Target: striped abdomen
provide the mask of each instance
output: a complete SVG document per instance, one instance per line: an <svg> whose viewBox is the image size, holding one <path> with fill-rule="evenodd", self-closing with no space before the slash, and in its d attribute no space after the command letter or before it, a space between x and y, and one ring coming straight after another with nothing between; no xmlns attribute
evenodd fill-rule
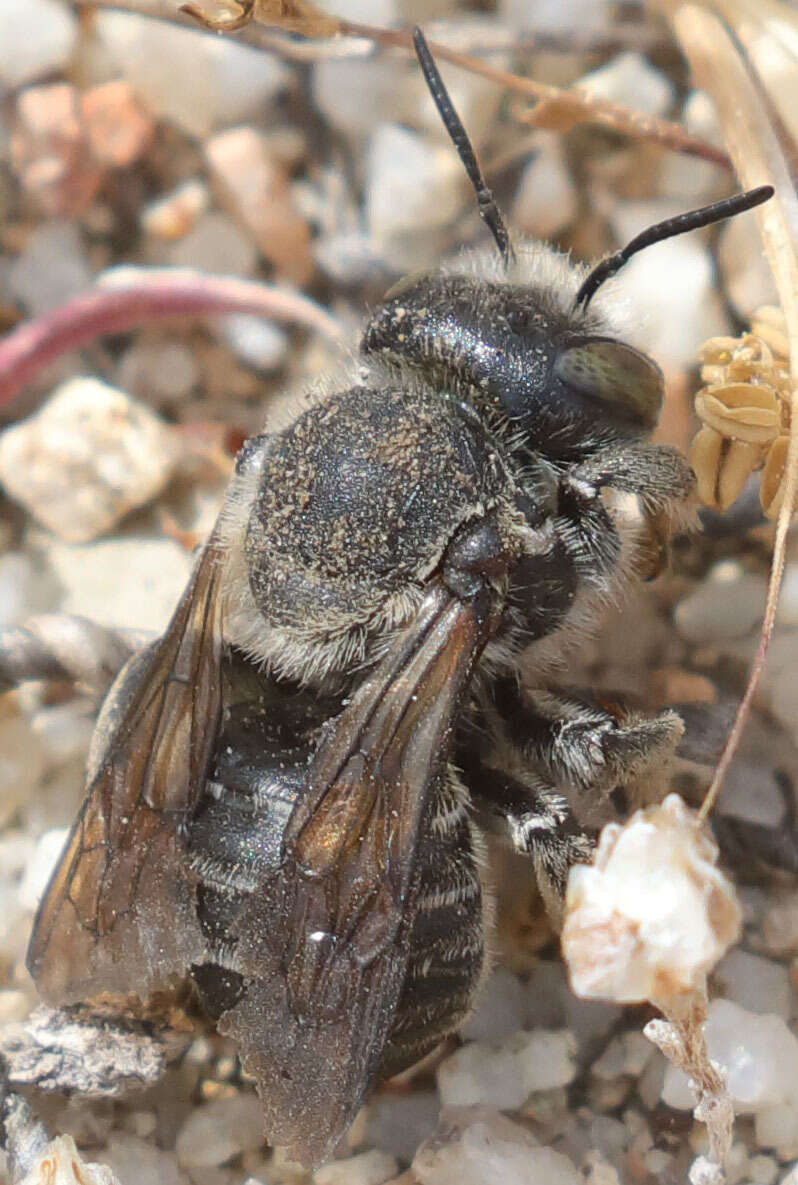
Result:
<svg viewBox="0 0 798 1185"><path fill-rule="evenodd" d="M232 926L258 885L280 867L282 837L295 801L302 792L310 748L296 742L297 730L279 726L280 704L249 704L229 708L217 746L210 778L186 836L189 860L199 879L198 914L211 954L208 962L191 970L206 1010L215 1018L234 1006L246 985L238 965ZM393 1074L414 1062L457 1026L467 1012L481 972L483 957L483 918L482 895L468 810L468 796L449 770L431 804L419 848L415 885L409 906L413 913L406 978L380 1066L380 1077Z"/></svg>

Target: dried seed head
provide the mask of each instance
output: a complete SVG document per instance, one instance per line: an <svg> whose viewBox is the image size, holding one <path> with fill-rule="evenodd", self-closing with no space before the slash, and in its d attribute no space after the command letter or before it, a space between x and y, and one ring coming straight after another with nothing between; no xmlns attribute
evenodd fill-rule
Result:
<svg viewBox="0 0 798 1185"><path fill-rule="evenodd" d="M739 347L740 339L728 336L717 336L706 341L699 350L699 359L702 364L718 365L725 366L732 358L735 350Z"/></svg>
<svg viewBox="0 0 798 1185"><path fill-rule="evenodd" d="M752 318L753 331L736 338L721 336L710 339L700 349L701 375L705 385L695 397L695 410L703 422L691 448L691 461L697 477L699 498L707 505L722 512L736 500L753 470L764 468L760 498L767 517L775 518L783 501L784 466L791 422L790 409L792 383L790 374L788 339L784 315L778 307L764 306Z"/></svg>
<svg viewBox="0 0 798 1185"><path fill-rule="evenodd" d="M705 423L727 438L751 443L768 444L779 434L781 423L781 403L774 390L769 387L747 382L741 383L718 384L702 389L695 398L696 412Z"/></svg>
<svg viewBox="0 0 798 1185"><path fill-rule="evenodd" d="M779 306L763 306L752 315L752 331L758 338L767 343L776 355L785 360L789 360L789 342L784 314Z"/></svg>
<svg viewBox="0 0 798 1185"><path fill-rule="evenodd" d="M765 447L744 441L727 439L713 428L705 426L698 432L691 447L690 462L696 474L698 493L703 503L718 511L725 511L739 496L752 472L761 466L765 455Z"/></svg>
<svg viewBox="0 0 798 1185"><path fill-rule="evenodd" d="M760 487L760 501L765 514L769 519L774 519L778 516L784 497L784 480L789 439L788 435L781 435L774 441L767 454Z"/></svg>

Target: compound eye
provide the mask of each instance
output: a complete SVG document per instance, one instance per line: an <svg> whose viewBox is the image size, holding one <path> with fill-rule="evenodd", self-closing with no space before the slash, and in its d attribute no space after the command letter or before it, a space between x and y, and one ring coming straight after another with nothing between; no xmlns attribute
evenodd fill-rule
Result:
<svg viewBox="0 0 798 1185"><path fill-rule="evenodd" d="M632 347L613 340L598 338L566 348L555 361L554 373L569 386L596 400L613 405L626 416L634 419L646 428L653 428L657 422L663 398L664 384L662 372L650 358Z"/></svg>

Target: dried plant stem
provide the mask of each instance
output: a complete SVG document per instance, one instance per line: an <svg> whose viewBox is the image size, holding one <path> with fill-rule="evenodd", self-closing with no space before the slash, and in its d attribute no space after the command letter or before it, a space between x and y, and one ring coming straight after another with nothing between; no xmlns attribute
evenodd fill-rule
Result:
<svg viewBox="0 0 798 1185"><path fill-rule="evenodd" d="M697 1096L697 1104L694 1110L695 1117L706 1125L709 1141L709 1160L722 1169L731 1147L734 1115L733 1106L723 1073L709 1059L703 1027L707 1013L707 995L705 989L670 997L665 1001L653 1001L667 1019L650 1021L645 1027L644 1034L660 1048L669 1061L687 1074Z"/></svg>
<svg viewBox="0 0 798 1185"><path fill-rule="evenodd" d="M63 354L82 347L101 336L125 331L156 320L180 316L212 316L245 312L284 322L298 324L321 333L333 340L340 340L340 330L335 320L311 300L297 293L260 283L225 277L210 276L187 269L137 269L126 269L125 283L101 285L57 308L16 328L0 340L0 406L8 402L48 364Z"/></svg>
<svg viewBox="0 0 798 1185"><path fill-rule="evenodd" d="M451 49L431 40L429 46L435 57L491 80L509 91L527 96L538 103L541 115L556 111L560 117L567 112L567 122L598 124L619 133L655 142L671 150L710 161L725 169L730 169L731 163L727 154L720 148L688 133L680 124L644 114L633 109L592 96L579 88L562 89L494 67L474 56ZM79 7L122 10L196 29L201 27L191 16L173 10L162 0L73 0ZM338 33L344 36L367 40L383 48L398 48L413 52L412 35L408 30L393 30L342 19L338 23ZM254 47L281 53L285 42L251 20L244 25L231 29L228 34ZM519 116L525 121L535 123L536 108Z"/></svg>
<svg viewBox="0 0 798 1185"><path fill-rule="evenodd" d="M0 630L0 694L28 680L52 680L77 682L97 693L105 694L126 661L143 645L152 640L143 632L107 628L79 616L59 613L37 615L27 620L24 627L10 627Z"/></svg>
<svg viewBox="0 0 798 1185"><path fill-rule="evenodd" d="M756 211L767 259L775 280L786 321L790 347L792 391L790 403L792 428L786 464L784 500L777 523L768 593L760 638L747 685L699 816L704 819L711 810L740 741L747 716L763 674L774 623L785 560L786 542L798 484L798 284L795 229L798 225L798 200L782 144L774 128L766 91L750 63L744 59L724 19L705 9L691 4L681 6L672 16L675 31L692 66L697 81L710 95L716 104L730 153L743 186L748 187L770 183L776 188L776 197Z"/></svg>

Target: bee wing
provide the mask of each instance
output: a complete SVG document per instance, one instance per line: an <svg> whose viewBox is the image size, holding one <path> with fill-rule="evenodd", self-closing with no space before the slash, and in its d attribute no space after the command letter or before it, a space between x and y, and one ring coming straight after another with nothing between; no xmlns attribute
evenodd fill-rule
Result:
<svg viewBox="0 0 798 1185"><path fill-rule="evenodd" d="M220 668L221 637L220 556L213 538L198 558L192 577L163 638L139 661L138 669L123 672L103 711L111 727L103 752L94 760L87 796L38 909L28 953L28 966L44 999L53 1004L73 1003L101 991L145 993L200 958L204 946L193 901L193 886L179 847L178 832L202 785L218 727L221 707Z"/></svg>
<svg viewBox="0 0 798 1185"><path fill-rule="evenodd" d="M315 1164L330 1154L357 1111L381 1060L405 977L414 907L416 855L420 831L433 788L444 771L453 721L488 631L483 615L436 584L430 590L413 623L338 716L310 765L308 790L295 809L286 832L284 861L278 873L263 883L236 925L246 988L236 1006L223 1016L220 1027L239 1043L246 1068L255 1076L265 1108L267 1135L272 1143L288 1146L292 1157Z"/></svg>

